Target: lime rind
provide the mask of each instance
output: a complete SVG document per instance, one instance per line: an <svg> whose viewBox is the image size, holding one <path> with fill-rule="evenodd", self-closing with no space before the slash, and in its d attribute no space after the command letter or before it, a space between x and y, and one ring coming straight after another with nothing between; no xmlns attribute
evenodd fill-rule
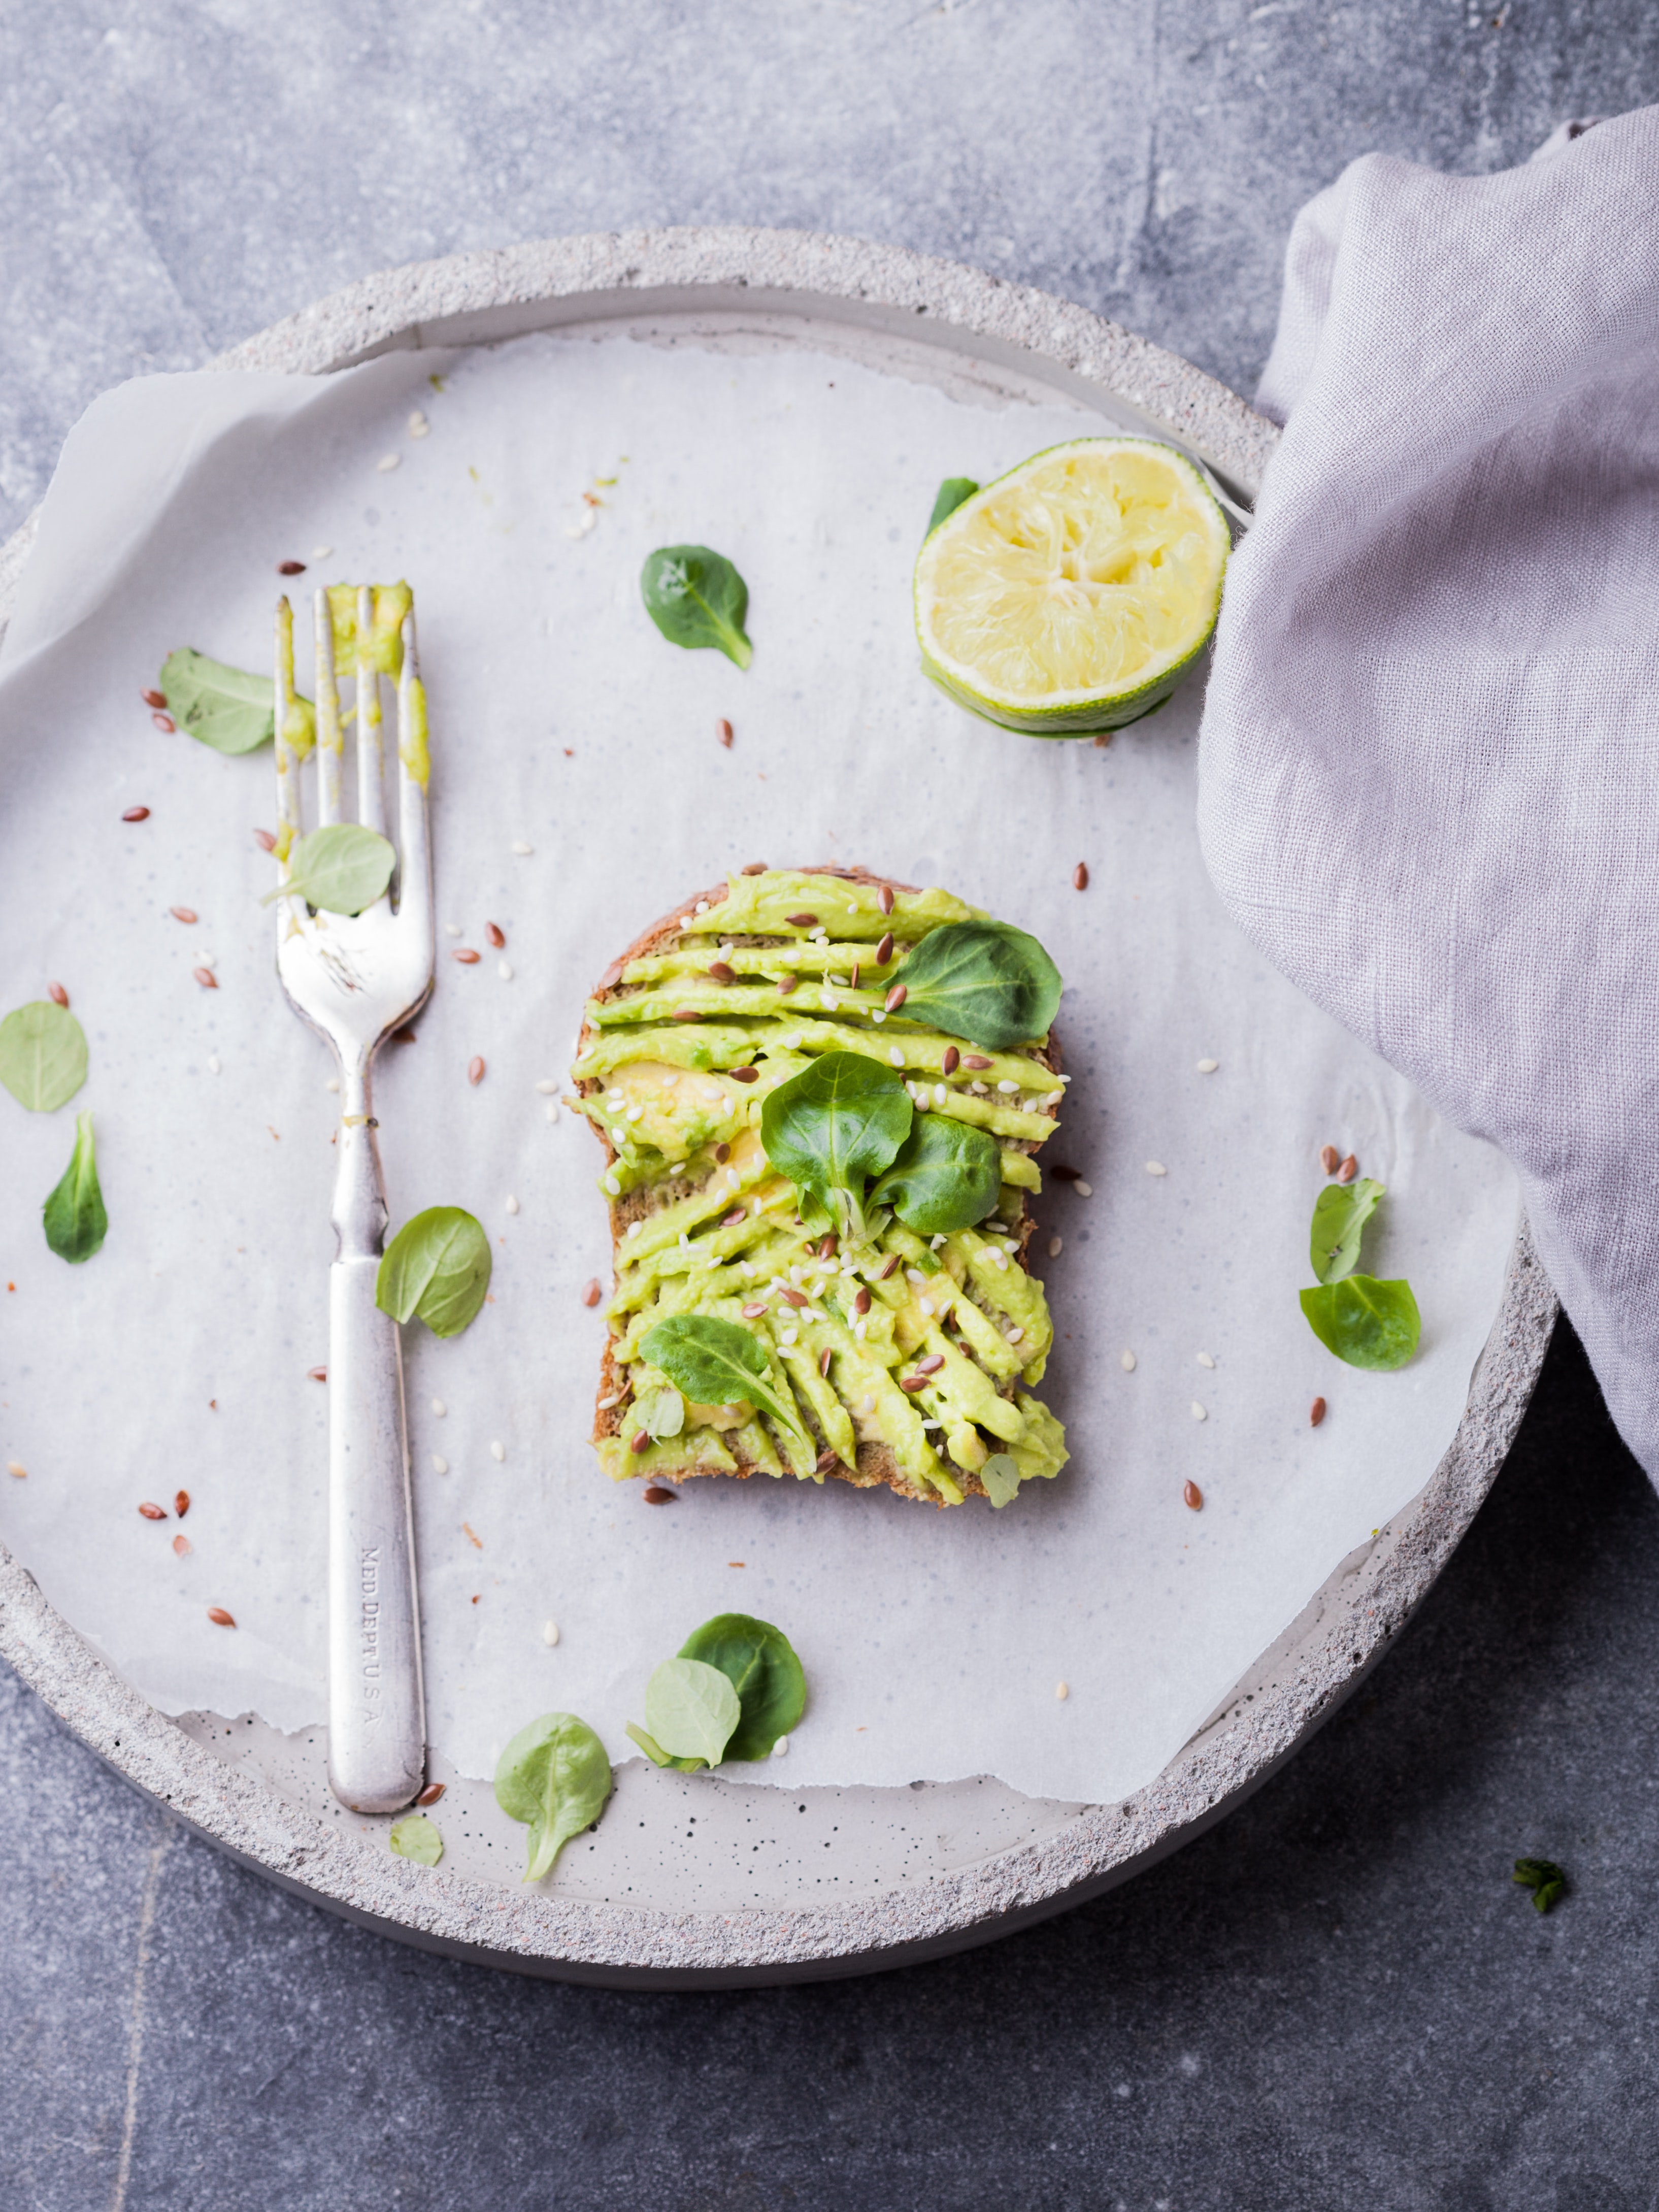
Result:
<svg viewBox="0 0 1659 2212"><path fill-rule="evenodd" d="M1073 440L1035 453L966 500L930 532L917 556L914 586L915 617L924 673L964 709L1008 729L1034 736L1071 737L1121 728L1163 706L1206 652L1218 615L1231 535L1224 514L1198 468L1176 449L1158 441L1124 437ZM1212 574L1195 576L1177 639L1162 651L1146 652L1127 681L1051 689L1043 696L1022 699L991 684L982 672L945 650L938 640L927 594L938 605L936 574L939 550L953 536L960 537L973 526L974 518L1020 483L1073 460L1103 461L1119 455L1157 457L1181 495L1187 539L1200 537L1199 553ZM1118 594L1120 605L1134 601L1133 586Z"/></svg>

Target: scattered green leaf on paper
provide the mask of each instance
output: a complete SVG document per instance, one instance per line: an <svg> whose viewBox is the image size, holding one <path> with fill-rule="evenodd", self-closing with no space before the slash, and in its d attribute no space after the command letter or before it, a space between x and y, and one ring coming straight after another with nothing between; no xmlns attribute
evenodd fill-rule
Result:
<svg viewBox="0 0 1659 2212"><path fill-rule="evenodd" d="M1520 1858L1515 1862L1512 1881L1531 1890L1534 1907L1540 1913L1547 1912L1566 1891L1566 1877L1564 1870L1554 1863L1544 1859Z"/></svg>
<svg viewBox="0 0 1659 2212"><path fill-rule="evenodd" d="M779 1085L764 1100L761 1126L762 1143L769 1163L794 1183L808 1228L834 1228L854 1245L864 1243L871 1232L864 1198L866 1181L893 1163L911 1129L915 1108L896 1072L859 1053L835 1050L817 1056L799 1073Z"/></svg>
<svg viewBox="0 0 1659 2212"><path fill-rule="evenodd" d="M641 1340L641 1357L664 1374L685 1397L700 1405L751 1404L769 1413L797 1437L806 1437L792 1398L780 1392L768 1379L769 1363L766 1349L750 1330L714 1316L691 1314L674 1316L656 1324Z"/></svg>
<svg viewBox="0 0 1659 2212"><path fill-rule="evenodd" d="M981 489L979 482L964 477L946 477L940 483L928 523L927 534L930 534L961 505Z"/></svg>
<svg viewBox="0 0 1659 2212"><path fill-rule="evenodd" d="M916 1117L910 1134L891 1165L867 1193L868 1206L889 1206L901 1221L922 1236L948 1234L981 1223L994 1208L1000 1191L1001 1165L1000 1146L988 1131L946 1115L931 1113Z"/></svg>
<svg viewBox="0 0 1659 2212"><path fill-rule="evenodd" d="M96 1170L92 1114L83 1110L77 1115L76 1137L70 1161L61 1180L44 1202L43 1218L46 1244L58 1256L71 1264L81 1264L97 1253L106 1237L108 1221Z"/></svg>
<svg viewBox="0 0 1659 2212"><path fill-rule="evenodd" d="M1320 1192L1315 1204L1310 1229L1310 1261L1318 1283L1329 1285L1352 1274L1358 1265L1363 1231L1385 1194L1385 1185L1364 1176L1351 1184L1328 1183Z"/></svg>
<svg viewBox="0 0 1659 2212"><path fill-rule="evenodd" d="M444 1847L440 1832L430 1818L416 1814L407 1816L393 1825L388 1836L389 1846L393 1853L428 1867L435 1866L442 1856Z"/></svg>
<svg viewBox="0 0 1659 2212"><path fill-rule="evenodd" d="M726 1759L753 1761L769 1757L780 1737L791 1734L799 1723L805 1707L805 1680L799 1660L783 1632L769 1623L739 1613L726 1613L703 1623L684 1644L678 1656L682 1661L699 1661L719 1670L732 1685L739 1702L740 1717L724 1749Z"/></svg>
<svg viewBox="0 0 1659 2212"><path fill-rule="evenodd" d="M729 560L704 546L684 544L657 549L646 557L640 585L646 608L664 637L686 649L712 647L721 651L740 669L749 668L753 649L743 629L749 594L744 580Z"/></svg>
<svg viewBox="0 0 1659 2212"><path fill-rule="evenodd" d="M539 1880L552 1867L565 1843L599 1820L611 1790L611 1770L603 1744L592 1729L574 1714L554 1712L539 1717L513 1737L501 1753L494 1780L497 1804L507 1816L529 1826L526 1882Z"/></svg>
<svg viewBox="0 0 1659 2212"><path fill-rule="evenodd" d="M711 1767L719 1764L742 1717L738 1693L724 1671L703 1662L681 1656L662 1662L652 1673L645 1693L645 1729L670 1758L700 1759Z"/></svg>
<svg viewBox="0 0 1659 2212"><path fill-rule="evenodd" d="M491 1279L492 1256L488 1237L475 1217L458 1207L439 1206L417 1213L398 1231L382 1257L376 1280L376 1304L400 1323L418 1317L439 1337L459 1335L480 1312Z"/></svg>
<svg viewBox="0 0 1659 2212"><path fill-rule="evenodd" d="M33 1111L50 1112L63 1105L82 1087L87 1073L88 1049L84 1031L72 1013L52 1000L31 1002L15 1010L0 1021L0 1079L23 1106Z"/></svg>
<svg viewBox="0 0 1659 2212"><path fill-rule="evenodd" d="M396 864L395 849L383 836L360 824L338 823L325 825L293 842L287 853L287 879L261 899L263 905L285 896L301 896L311 907L347 916L358 915L385 893Z"/></svg>
<svg viewBox="0 0 1659 2212"><path fill-rule="evenodd" d="M1337 1357L1354 1367L1382 1371L1401 1368L1416 1353L1421 1336L1420 1315L1409 1284L1404 1280L1381 1280L1357 1273L1328 1285L1300 1291L1301 1308L1316 1337Z"/></svg>
<svg viewBox="0 0 1659 2212"><path fill-rule="evenodd" d="M270 675L257 675L225 665L186 647L171 653L162 667L158 683L173 720L187 733L222 755L241 756L271 740L274 732L274 687ZM289 738L297 752L308 753L314 740L314 710L310 702L297 698Z"/></svg>
<svg viewBox="0 0 1659 2212"><path fill-rule="evenodd" d="M985 920L946 924L930 932L907 957L897 973L907 991L901 1018L937 1027L947 1034L992 1049L1005 1049L1045 1036L1059 1007L1062 980L1051 957L1036 939L1008 924Z"/></svg>

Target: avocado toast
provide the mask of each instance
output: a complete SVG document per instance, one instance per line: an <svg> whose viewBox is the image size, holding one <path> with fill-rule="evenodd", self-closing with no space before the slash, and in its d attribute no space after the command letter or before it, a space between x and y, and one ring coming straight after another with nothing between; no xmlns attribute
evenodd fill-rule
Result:
<svg viewBox="0 0 1659 2212"><path fill-rule="evenodd" d="M607 971L585 1012L570 1102L602 1138L616 1270L593 1439L609 1474L673 1481L703 1474L837 1478L946 1505L975 1494L1005 1505L1024 1480L1055 1475L1066 1460L1061 1425L1035 1397L1054 1333L1041 1284L1026 1272L1027 1194L1042 1187L1036 1154L1054 1128L1065 1082L1048 1024L1060 980L1040 945L941 890L916 890L855 869L744 870L653 926ZM756 1382L702 1401L688 1369L666 1353L691 1340L737 1354ZM829 1188L799 1164L801 1128L823 1131ZM813 1102L838 1075L862 1101L862 1118ZM866 1193L862 1174L834 1164L863 1142L866 1165L898 1162Z"/></svg>

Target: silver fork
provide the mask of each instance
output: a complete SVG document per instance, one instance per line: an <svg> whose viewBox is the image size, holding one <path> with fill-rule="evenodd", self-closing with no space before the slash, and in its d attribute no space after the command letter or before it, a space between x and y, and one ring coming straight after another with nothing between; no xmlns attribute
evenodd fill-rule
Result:
<svg viewBox="0 0 1659 2212"><path fill-rule="evenodd" d="M397 625L375 626L377 593L357 587L354 641L358 821L386 834L379 660L397 682L400 854L395 910L389 892L355 918L309 909L301 896L277 900L277 971L289 1003L331 1045L338 1068L342 1105L331 1219L339 1242L330 1273L329 1514L330 1781L337 1797L355 1811L387 1812L408 1803L422 1785L425 1758L423 1701L399 1326L375 1305L376 1281L388 1218L372 1109L371 1068L379 1044L420 1009L432 988L434 955L426 785L425 702L417 670L412 599ZM315 593L317 828L341 819L343 732L336 678L334 626L327 592ZM280 857L303 832L299 773L304 752L296 725L292 614L285 597L276 609L275 709Z"/></svg>

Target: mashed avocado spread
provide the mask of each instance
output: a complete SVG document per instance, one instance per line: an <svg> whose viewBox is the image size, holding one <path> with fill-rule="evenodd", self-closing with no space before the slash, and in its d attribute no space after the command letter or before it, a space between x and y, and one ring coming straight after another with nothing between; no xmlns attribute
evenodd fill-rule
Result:
<svg viewBox="0 0 1659 2212"><path fill-rule="evenodd" d="M607 977L586 1008L570 1101L604 1139L617 1267L595 1444L612 1479L763 1473L822 1480L826 1473L949 1504L976 1493L1005 1504L1023 1480L1056 1475L1066 1460L1062 1426L1033 1394L1054 1334L1042 1285L1024 1267L1024 1194L1042 1187L1036 1152L1053 1132L1064 1086L1044 1036L993 1050L943 1024L907 1018L900 985L908 956L933 931L988 917L943 890L902 891L861 874L767 870L731 877L724 895L697 901ZM1000 1194L978 1224L925 1237L881 1207L858 1247L803 1223L798 1188L769 1161L761 1134L764 1100L823 1054L851 1051L897 1073L915 1109L985 1130L999 1148ZM793 1431L749 1401L695 1403L642 1355L642 1340L659 1322L695 1314L748 1329L768 1355L772 1384L799 1416Z"/></svg>

